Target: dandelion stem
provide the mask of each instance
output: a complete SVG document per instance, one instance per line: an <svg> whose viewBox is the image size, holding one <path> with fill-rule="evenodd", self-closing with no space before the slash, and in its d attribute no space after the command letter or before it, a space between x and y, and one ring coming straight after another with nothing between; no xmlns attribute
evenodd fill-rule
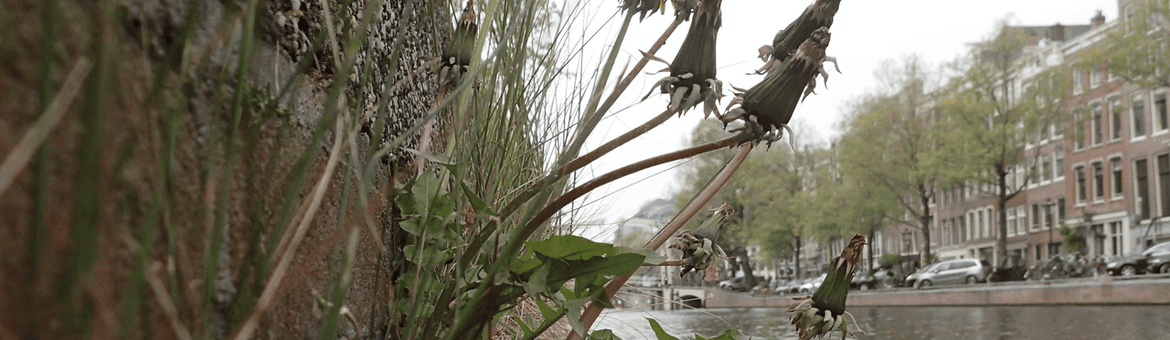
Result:
<svg viewBox="0 0 1170 340"><path fill-rule="evenodd" d="M713 198L715 194L727 183L731 176L746 159L755 144L748 143L740 146L737 152L724 168L693 201L688 204L681 212L650 241L645 245L646 249L656 250L663 244ZM595 321L603 307L592 302L585 309L580 318L586 334ZM612 279L606 286L605 290L607 297L612 298L617 292L628 280L632 273ZM573 331L565 339L570 340L580 340L584 338Z"/></svg>

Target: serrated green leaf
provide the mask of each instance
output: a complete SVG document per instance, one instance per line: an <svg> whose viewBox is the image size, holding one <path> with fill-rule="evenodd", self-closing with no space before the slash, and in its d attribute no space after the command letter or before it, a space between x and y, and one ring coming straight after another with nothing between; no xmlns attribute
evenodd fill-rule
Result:
<svg viewBox="0 0 1170 340"><path fill-rule="evenodd" d="M603 243L598 243L578 236L570 235L562 235L560 236L553 236L546 240L534 241L527 242L526 246L535 252L551 258L571 260L579 260L586 259L597 256L602 256L617 253L612 245Z"/></svg>
<svg viewBox="0 0 1170 340"><path fill-rule="evenodd" d="M616 251L619 253L635 253L640 254L645 256L644 264L653 265L657 265L668 260L667 257L653 250L644 248L635 248L615 246Z"/></svg>
<svg viewBox="0 0 1170 340"><path fill-rule="evenodd" d="M496 215L497 213L489 207L487 203L483 199L477 195L469 188L465 182L459 181L464 194L468 199L468 201L476 212L481 214Z"/></svg>
<svg viewBox="0 0 1170 340"><path fill-rule="evenodd" d="M549 272L549 266L540 266L529 275L523 285L527 293L533 296L543 295L550 293L549 283L547 279Z"/></svg>
<svg viewBox="0 0 1170 340"><path fill-rule="evenodd" d="M655 320L651 318L646 318L649 322L658 340L680 340L676 337L672 336L664 331L660 324Z"/></svg>
<svg viewBox="0 0 1170 340"><path fill-rule="evenodd" d="M580 317L585 304L591 299L587 298L582 298L580 299L574 299L563 302L563 305L566 312L566 319L574 331L583 338L585 334L585 328L583 324L580 320Z"/></svg>
<svg viewBox="0 0 1170 340"><path fill-rule="evenodd" d="M726 329L721 333L713 337L709 338L703 338L696 333L696 340L743 340L750 339L737 330L733 329Z"/></svg>
<svg viewBox="0 0 1170 340"><path fill-rule="evenodd" d="M644 258L641 254L625 253L606 257L595 257L587 260L565 261L563 265L553 265L552 270L549 275L550 282L555 282L583 276L591 274L595 275L612 276L623 275L632 272L640 267Z"/></svg>
<svg viewBox="0 0 1170 340"><path fill-rule="evenodd" d="M439 179L432 173L428 172L424 172L413 180L410 188L410 192L415 203L415 208L418 213L428 216L436 216L431 211L430 205L433 199L438 196L438 192L440 187Z"/></svg>
<svg viewBox="0 0 1170 340"><path fill-rule="evenodd" d="M420 236L421 234L421 228L419 228L417 223L417 219L410 218L400 222L399 224L402 229L413 235Z"/></svg>
<svg viewBox="0 0 1170 340"><path fill-rule="evenodd" d="M587 340L623 340L623 339L615 335L612 330L606 329L598 330L590 334Z"/></svg>
<svg viewBox="0 0 1170 340"><path fill-rule="evenodd" d="M592 301L605 308L614 308L608 296L605 291L603 286L591 289L591 297Z"/></svg>
<svg viewBox="0 0 1170 340"><path fill-rule="evenodd" d="M533 298L534 301L541 313L544 320L550 320L554 318L558 318L562 312L557 310L547 304L540 298Z"/></svg>

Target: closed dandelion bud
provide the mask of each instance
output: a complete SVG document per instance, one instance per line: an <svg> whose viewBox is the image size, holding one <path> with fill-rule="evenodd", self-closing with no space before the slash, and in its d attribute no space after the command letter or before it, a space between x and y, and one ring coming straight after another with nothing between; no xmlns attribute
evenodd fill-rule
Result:
<svg viewBox="0 0 1170 340"><path fill-rule="evenodd" d="M624 10L639 13L640 17L639 20L644 19L647 15L655 13L658 10L663 9L664 0L622 0L622 4L620 7Z"/></svg>
<svg viewBox="0 0 1170 340"><path fill-rule="evenodd" d="M477 32L477 19L474 7L473 0L468 0L467 4L460 17L453 35L444 48L439 65L441 74L447 76L441 76L440 81L444 82L449 80L453 82L461 74L466 72L473 57Z"/></svg>
<svg viewBox="0 0 1170 340"><path fill-rule="evenodd" d="M834 58L824 55L831 36L827 28L822 27L811 34L779 72L768 74L763 81L742 93L737 93L736 98L731 101L729 108L738 103L739 107L729 110L721 119L726 124L738 119L745 120L745 129L761 140L772 142L782 138L782 128L787 129L795 108L798 103L812 93L816 86L815 76L820 74L827 83L828 74L821 64L826 61L836 62Z"/></svg>
<svg viewBox="0 0 1170 340"><path fill-rule="evenodd" d="M704 278L711 276L709 270L716 259L725 257L723 250L715 244L723 227L728 223L728 217L733 211L727 203L713 210L711 214L696 231L686 230L682 231L671 238L670 248L682 251L681 258L684 262L680 271L680 277L694 270L704 273Z"/></svg>
<svg viewBox="0 0 1170 340"><path fill-rule="evenodd" d="M669 67L670 75L656 83L659 90L669 96L670 103L669 110L681 114L700 104L704 105L704 115L708 116L713 113L720 118L716 103L722 96L722 82L717 79L716 50L717 35L721 24L721 0L702 0L695 11L688 33L683 42L676 57Z"/></svg>
<svg viewBox="0 0 1170 340"><path fill-rule="evenodd" d="M812 32L822 27L831 28L836 13L840 4L840 0L815 0L799 17L775 35L771 45L766 45L760 48L761 58L767 63L756 73L772 73L780 68L784 61L794 54L803 42L811 36Z"/></svg>
<svg viewBox="0 0 1170 340"><path fill-rule="evenodd" d="M853 237L840 255L832 260L826 278L811 298L801 298L802 302L789 310L791 323L796 326L800 339L809 339L823 336L835 330L842 332L843 337L848 331L845 327L845 316L852 316L844 309L849 286L860 259L860 255L865 242L865 237L859 234Z"/></svg>

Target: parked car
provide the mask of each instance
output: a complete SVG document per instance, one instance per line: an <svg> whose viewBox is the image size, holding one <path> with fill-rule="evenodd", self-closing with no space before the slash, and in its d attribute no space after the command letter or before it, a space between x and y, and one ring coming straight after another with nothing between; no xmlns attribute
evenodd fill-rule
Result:
<svg viewBox="0 0 1170 340"><path fill-rule="evenodd" d="M723 281L718 284L719 288L727 290L736 291L741 291L745 292L751 289L746 282L746 277L740 276L727 280Z"/></svg>
<svg viewBox="0 0 1170 340"><path fill-rule="evenodd" d="M919 288L928 287L934 285L961 284L961 283L974 284L982 282L991 272L991 266L986 260L964 259L958 259L940 262L934 265L930 269L918 274L914 287Z"/></svg>
<svg viewBox="0 0 1170 340"><path fill-rule="evenodd" d="M851 289L867 290L876 288L876 284L875 279L871 271L859 270L854 275L850 284Z"/></svg>
<svg viewBox="0 0 1170 340"><path fill-rule="evenodd" d="M920 276L926 272L931 270L940 264L941 263L936 263L925 266L914 272L906 276L904 279L903 287L917 287L916 285Z"/></svg>
<svg viewBox="0 0 1170 340"><path fill-rule="evenodd" d="M822 274L816 278L812 279L805 283L801 285L799 289L799 293L803 294L807 294L811 295L818 289L823 282L827 275L828 274Z"/></svg>
<svg viewBox="0 0 1170 340"><path fill-rule="evenodd" d="M1170 273L1170 242L1166 242L1150 248L1149 258L1148 259L1146 272L1151 273L1166 274Z"/></svg>
<svg viewBox="0 0 1170 340"><path fill-rule="evenodd" d="M1170 242L1164 242L1148 249L1139 254L1131 254L1120 256L1112 257L1106 260L1106 268L1110 275L1131 276L1145 273L1149 267L1149 261L1156 257L1161 258L1164 253L1170 252ZM1160 260L1157 269L1161 269L1164 260Z"/></svg>
<svg viewBox="0 0 1170 340"><path fill-rule="evenodd" d="M992 270L991 274L986 277L985 282L1023 281L1027 272L1022 259L1017 256L1007 256L1009 257L1002 258L998 267Z"/></svg>
<svg viewBox="0 0 1170 340"><path fill-rule="evenodd" d="M800 286L812 279L795 279L787 282L777 287L774 292L777 294L795 294L799 292Z"/></svg>

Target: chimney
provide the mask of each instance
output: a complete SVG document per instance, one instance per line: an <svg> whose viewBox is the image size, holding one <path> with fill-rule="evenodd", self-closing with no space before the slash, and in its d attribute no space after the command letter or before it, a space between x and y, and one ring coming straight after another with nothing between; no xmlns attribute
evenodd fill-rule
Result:
<svg viewBox="0 0 1170 340"><path fill-rule="evenodd" d="M1091 20L1091 28L1095 28L1102 25L1105 21L1105 17L1103 15L1101 10L1097 10L1096 14Z"/></svg>
<svg viewBox="0 0 1170 340"><path fill-rule="evenodd" d="M1049 28L1048 37L1051 41L1065 41L1065 34L1064 26L1059 23L1057 23Z"/></svg>

